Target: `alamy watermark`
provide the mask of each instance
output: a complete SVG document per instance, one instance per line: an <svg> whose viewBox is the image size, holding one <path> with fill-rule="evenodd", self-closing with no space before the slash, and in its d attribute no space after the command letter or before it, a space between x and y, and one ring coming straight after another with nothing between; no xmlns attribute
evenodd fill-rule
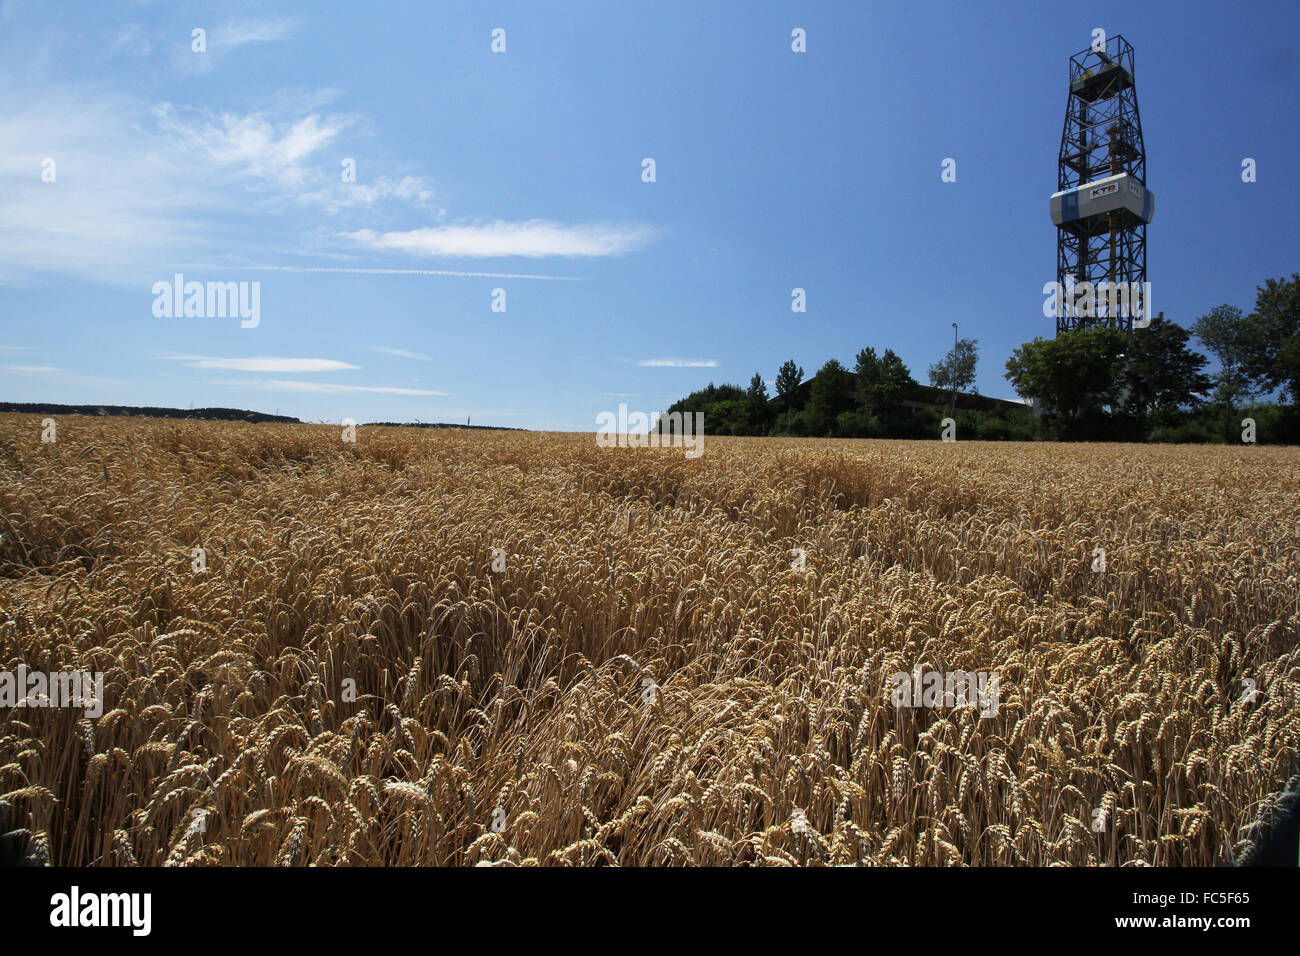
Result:
<svg viewBox="0 0 1300 956"><path fill-rule="evenodd" d="M0 708L35 707L83 707L86 717L97 718L103 714L104 697L103 693L104 677L103 672L67 671L59 671L47 674L41 671L29 671L25 665L19 665L17 672L0 671Z"/></svg>
<svg viewBox="0 0 1300 956"><path fill-rule="evenodd" d="M999 673L995 671L924 671L918 665L910 676L905 672L897 672L890 676L891 685L890 700L895 707L924 708L978 707L982 718L996 717L1000 703Z"/></svg>
<svg viewBox="0 0 1300 956"><path fill-rule="evenodd" d="M700 412L647 413L639 411L629 412L626 404L620 403L617 415L611 411L602 411L596 417L596 443L601 448L622 447L640 448L683 447L687 458L699 458L704 452L704 414Z"/></svg>
<svg viewBox="0 0 1300 956"><path fill-rule="evenodd" d="M50 899L51 910L49 920L51 926L57 928L98 927L130 928L135 937L148 936L151 931L151 893L143 892L118 893L82 891L74 884L67 893L54 893Z"/></svg>
<svg viewBox="0 0 1300 956"><path fill-rule="evenodd" d="M1099 283L1085 282L1076 283L1074 277L1066 275L1064 285L1054 281L1043 284L1042 293L1046 296L1043 306L1043 315L1048 318L1074 317L1095 318L1133 318L1134 328L1146 328L1151 324L1151 282L1134 283L1104 281Z"/></svg>
<svg viewBox="0 0 1300 956"><path fill-rule="evenodd" d="M260 323L260 281L212 282L185 281L183 274L176 273L171 282L160 281L153 284L151 291L154 296L152 311L154 316L160 318L241 318L241 328L256 328Z"/></svg>

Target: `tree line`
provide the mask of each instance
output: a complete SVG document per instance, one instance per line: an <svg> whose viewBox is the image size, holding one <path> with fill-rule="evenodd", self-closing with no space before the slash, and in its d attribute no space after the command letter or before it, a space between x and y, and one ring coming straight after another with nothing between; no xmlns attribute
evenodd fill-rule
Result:
<svg viewBox="0 0 1300 956"><path fill-rule="evenodd" d="M959 397L974 385L978 352L976 340L962 339L929 369L929 384L947 394L942 407L910 408L900 403L909 395L934 405L934 393L916 396L917 380L895 352L866 347L857 354L852 371L831 357L806 384L803 369L789 359L778 368L771 397L762 374L756 372L747 387L709 384L674 403L668 412L704 412L706 429L714 435L935 438L943 417L955 418L958 438L990 440L1059 440L1189 442L1241 442L1244 417L1254 421L1253 436L1259 442L1300 442L1300 272L1288 280L1269 279L1258 290L1252 313L1229 305L1216 306L1186 329L1161 315L1130 333L1107 327L1068 332L1049 339L1039 337L1014 349L1004 374L1021 397L1032 400L1039 414L1012 406L959 408ZM1190 348L1192 335L1217 359L1218 370L1207 375L1208 357Z"/></svg>
<svg viewBox="0 0 1300 956"><path fill-rule="evenodd" d="M1045 437L1080 440L1241 442L1244 417L1254 420L1257 441L1300 442L1300 272L1285 280L1268 279L1257 291L1254 310L1247 314L1232 305L1219 305L1195 320L1188 330L1163 317L1153 318L1149 327L1128 334L1105 326L1063 334L1053 339L1036 338L1013 351L1005 375L1020 395L1035 398L1042 410L1041 426ZM1207 357L1188 346L1193 334L1218 362L1218 370L1206 375Z"/></svg>

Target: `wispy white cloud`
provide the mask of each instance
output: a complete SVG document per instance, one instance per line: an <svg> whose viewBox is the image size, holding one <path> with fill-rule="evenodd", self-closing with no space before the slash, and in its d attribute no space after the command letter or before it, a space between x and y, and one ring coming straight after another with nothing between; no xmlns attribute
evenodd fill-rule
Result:
<svg viewBox="0 0 1300 956"><path fill-rule="evenodd" d="M110 42L106 54L111 55L118 53L125 53L133 56L142 57L147 56L153 51L153 43L138 24L126 24L121 27Z"/></svg>
<svg viewBox="0 0 1300 956"><path fill-rule="evenodd" d="M649 367L716 367L719 363L715 360L702 360L667 358L657 358L638 361L638 366Z"/></svg>
<svg viewBox="0 0 1300 956"><path fill-rule="evenodd" d="M581 281L578 276L446 269L383 269L275 265L276 259L307 254L317 263L342 249L351 263L367 252L467 258L618 257L646 247L661 234L655 227L636 223L568 223L543 220L441 223L446 211L432 205L438 197L428 178L397 163L364 160L355 183L341 182L339 160L375 134L363 116L332 112L338 89L287 89L262 95L258 111L215 110L108 93L96 86L33 82L0 101L0 246L0 284L51 274L133 286L207 262L221 269L240 268L237 259L274 271ZM297 25L285 19L228 23L208 30L209 50L242 48L288 37ZM155 51L182 47L190 57L188 35L168 38L127 25L104 43L143 56L151 40ZM428 227L404 231L357 227L378 222L400 208L419 209ZM52 182L41 179L46 159L58 170ZM321 225L321 211L340 217L332 226Z"/></svg>
<svg viewBox="0 0 1300 956"><path fill-rule="evenodd" d="M314 113L293 121L277 123L258 113L243 115L226 113L215 114L205 109L183 109L169 103L162 103L152 109L161 133L186 152L194 154L220 168L233 169L263 180L276 181L289 186L299 185L309 177L304 162L332 142L351 121L348 117L323 117Z"/></svg>
<svg viewBox="0 0 1300 956"><path fill-rule="evenodd" d="M320 115L279 119L256 114L217 114L165 104L150 106L135 100L82 90L52 89L0 101L0 142L11 144L0 155L0 282L44 271L131 285L186 262L217 256L235 247L260 256L268 234L283 222L283 205L328 176L315 160L350 120ZM53 181L41 179L48 167Z"/></svg>
<svg viewBox="0 0 1300 956"><path fill-rule="evenodd" d="M323 372L358 369L358 366L335 360L312 358L259 357L237 358L223 358L183 355L167 355L161 357L181 361L188 367L197 369L273 373L300 373Z"/></svg>
<svg viewBox="0 0 1300 956"><path fill-rule="evenodd" d="M33 366L9 365L3 367L5 371L20 373L50 373L59 371L58 367L46 366Z"/></svg>
<svg viewBox="0 0 1300 956"><path fill-rule="evenodd" d="M228 259L232 248L262 260L281 251L273 246L275 234L308 235L284 215L287 205L341 207L333 192L348 189L323 155L354 122L352 116L216 112L164 103L151 105L134 99L80 89L43 88L0 100L0 196L0 283L40 273L65 274L123 285L144 282L194 261ZM413 206L427 187L423 180L409 177L366 187L366 203L395 202ZM284 95L285 104L307 102L305 94ZM52 181L41 179L47 167Z"/></svg>
<svg viewBox="0 0 1300 956"><path fill-rule="evenodd" d="M595 257L620 256L643 248L657 238L659 232L655 227L639 224L569 224L540 220L509 222L500 220L481 224L443 226L379 233L367 228L343 235L366 248L382 251L395 251L424 256L467 257Z"/></svg>
<svg viewBox="0 0 1300 956"><path fill-rule="evenodd" d="M429 361L430 357L421 353L407 350L387 347L370 346L369 350L379 353L416 360Z"/></svg>
<svg viewBox="0 0 1300 956"><path fill-rule="evenodd" d="M413 396L445 396L451 393L439 391L389 386L371 386L338 384L291 380L213 380L213 384L241 388L246 388L270 391L326 393L331 394L362 393L374 393Z"/></svg>
<svg viewBox="0 0 1300 956"><path fill-rule="evenodd" d="M321 184L320 188L301 193L298 198L300 202L313 205L331 213L358 207L372 208L386 201L395 200L419 207L427 206L434 199L434 191L424 178L412 175L406 175L399 178L380 175L370 182L344 182L341 175ZM444 214L446 210L440 210L439 215Z"/></svg>
<svg viewBox="0 0 1300 956"><path fill-rule="evenodd" d="M267 263L275 230L286 225L286 203L345 212L354 203L368 206L387 201L416 205L431 191L420 177L379 178L373 186L340 183L336 167L322 158L354 122L352 117L314 113L298 117L253 113L218 113L166 103L152 105L104 94L58 89L0 102L0 142L35 145L0 150L0 283L38 273L67 274L125 285L151 281L186 264L229 259L231 248L266 263L255 268L282 271L520 279L574 280L580 277L485 271L282 266ZM618 255L649 239L649 227L568 226L536 222L495 224L380 234L364 229L354 234L369 249L409 248L452 255ZM41 181L42 161L54 160L54 182ZM285 99L305 103L302 94Z"/></svg>
<svg viewBox="0 0 1300 956"><path fill-rule="evenodd" d="M203 52L194 51L192 31L186 31L181 39L172 43L172 64L186 73L208 73L228 55L243 47L253 44L277 42L289 38L297 28L297 21L284 18L259 18L246 20L230 21L210 27L202 23L194 24L205 31Z"/></svg>
<svg viewBox="0 0 1300 956"><path fill-rule="evenodd" d="M551 275L486 272L451 270L359 268L347 267L310 267L267 265L246 266L246 268L256 271L276 271L296 273L337 273L354 274L431 276L481 278L525 279L560 281L581 281L580 277Z"/></svg>
<svg viewBox="0 0 1300 956"><path fill-rule="evenodd" d="M148 263L173 261L177 252L203 241L199 218L219 205L201 170L189 169L174 145L163 141L146 114L127 101L110 95L52 90L35 96L10 98L0 103L0 141L11 145L0 152L0 188L6 199L0 206L0 281L40 272L69 274L115 282L139 281L158 268ZM50 159L51 182L42 181L43 160Z"/></svg>
<svg viewBox="0 0 1300 956"><path fill-rule="evenodd" d="M223 48L232 49L252 43L274 42L288 38L298 26L296 21L283 18L264 18L244 21L229 21L213 30L209 38L212 45Z"/></svg>

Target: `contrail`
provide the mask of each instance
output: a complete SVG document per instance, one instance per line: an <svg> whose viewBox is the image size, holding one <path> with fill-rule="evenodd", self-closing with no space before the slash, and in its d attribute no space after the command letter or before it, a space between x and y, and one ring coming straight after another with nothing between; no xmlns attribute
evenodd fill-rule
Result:
<svg viewBox="0 0 1300 956"><path fill-rule="evenodd" d="M514 274L442 270L416 269L386 269L343 267L252 266L241 267L257 271L278 271L298 273L336 273L390 275L407 275L457 277L480 277L506 279L529 279L559 281L582 281L581 277L528 274Z"/></svg>

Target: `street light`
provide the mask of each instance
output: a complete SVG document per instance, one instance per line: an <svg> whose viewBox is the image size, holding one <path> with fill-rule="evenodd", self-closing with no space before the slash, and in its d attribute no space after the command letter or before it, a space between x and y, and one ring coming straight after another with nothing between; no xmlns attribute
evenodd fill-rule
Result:
<svg viewBox="0 0 1300 956"><path fill-rule="evenodd" d="M956 322L951 323L954 330L954 338L953 363L949 370L952 377L952 396L950 402L949 415L954 414L957 395L956 370L956 366L957 358L956 354L958 339L958 326Z"/></svg>

